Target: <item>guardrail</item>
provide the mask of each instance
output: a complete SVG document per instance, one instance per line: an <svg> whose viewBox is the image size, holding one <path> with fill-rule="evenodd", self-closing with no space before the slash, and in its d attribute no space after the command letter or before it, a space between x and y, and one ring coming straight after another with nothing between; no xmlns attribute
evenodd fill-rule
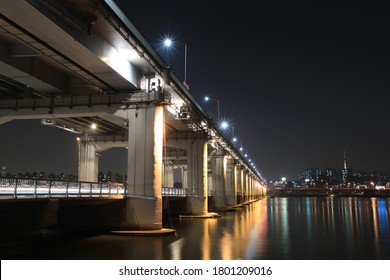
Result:
<svg viewBox="0 0 390 280"><path fill-rule="evenodd" d="M14 199L19 198L61 197L124 197L126 190L125 186L121 184L101 183L73 181L62 181L50 180L32 179L10 178L0 178L0 198L10 198ZM187 196L187 190L185 189L168 187L164 187L162 190L162 196Z"/></svg>

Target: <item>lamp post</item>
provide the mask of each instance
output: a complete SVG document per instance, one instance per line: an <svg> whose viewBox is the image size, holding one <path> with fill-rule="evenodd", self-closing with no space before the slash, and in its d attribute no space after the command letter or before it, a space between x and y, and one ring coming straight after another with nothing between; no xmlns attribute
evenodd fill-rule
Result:
<svg viewBox="0 0 390 280"><path fill-rule="evenodd" d="M207 96L206 95L204 99L207 103L209 101L213 101L217 102L217 111L218 115L216 116L218 116L218 120L220 120L220 103L218 99L213 99Z"/></svg>
<svg viewBox="0 0 390 280"><path fill-rule="evenodd" d="M184 80L183 84L188 88L187 77L187 50L188 48L186 43L177 42L172 41L172 39L168 38L167 37L164 41L164 45L169 48L173 46L175 43L177 44L184 45Z"/></svg>
<svg viewBox="0 0 390 280"><path fill-rule="evenodd" d="M242 142L241 140L236 138L237 137L233 137L233 142L235 142L239 141L240 143L239 151L240 149L241 153L243 151L243 147Z"/></svg>

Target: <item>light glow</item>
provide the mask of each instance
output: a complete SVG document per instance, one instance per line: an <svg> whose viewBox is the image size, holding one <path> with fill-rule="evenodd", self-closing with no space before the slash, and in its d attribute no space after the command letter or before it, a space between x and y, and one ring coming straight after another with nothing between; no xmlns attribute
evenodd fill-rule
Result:
<svg viewBox="0 0 390 280"><path fill-rule="evenodd" d="M171 39L170 38L166 38L164 41L164 45L167 47L171 47L173 43Z"/></svg>
<svg viewBox="0 0 390 280"><path fill-rule="evenodd" d="M229 126L228 122L224 121L222 121L220 125L221 128L223 129L227 129Z"/></svg>
<svg viewBox="0 0 390 280"><path fill-rule="evenodd" d="M90 127L91 127L92 130L96 130L97 128L97 124L96 123L92 123Z"/></svg>

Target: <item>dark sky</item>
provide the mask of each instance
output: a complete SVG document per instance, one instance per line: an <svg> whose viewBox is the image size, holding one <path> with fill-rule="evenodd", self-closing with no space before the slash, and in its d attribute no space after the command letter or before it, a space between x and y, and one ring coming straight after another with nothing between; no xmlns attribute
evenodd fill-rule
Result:
<svg viewBox="0 0 390 280"><path fill-rule="evenodd" d="M139 1L117 0L119 4L140 31L167 62L171 64L179 78L184 77L184 47L180 45L170 53L161 46L163 37L169 35L188 46L187 78L192 95L207 109L216 113L216 103L204 104L203 97L207 95L220 101L221 115L229 119L234 127L236 136L240 139L263 176L270 180L285 176L289 179L295 179L301 171L312 167L325 168L341 168L345 148L349 167L361 170L390 172L389 92L390 88L390 6L384 1L312 1L308 3L296 1L204 1ZM6 124L0 127L1 139L1 151L0 166L6 165L9 172L45 169L48 162L56 162L46 168L75 173L77 153L75 149L74 136L60 131L24 122L17 125L19 132L13 134L15 123ZM19 145L24 147L29 140L34 147L36 130L44 130L43 135L49 134L34 150L47 149L55 144L51 159L42 158L31 152L23 153L10 147L22 139ZM101 169L121 172L126 164L125 152L117 150L103 154ZM57 147L63 147L63 155L53 156ZM20 164L16 167L12 162L13 156L20 157Z"/></svg>
<svg viewBox="0 0 390 280"><path fill-rule="evenodd" d="M264 177L268 179L275 179L285 176L289 179L297 178L300 172L311 167L326 168L341 168L345 148L349 167L369 171L390 171L389 99L390 85L390 6L384 1L336 1L311 1L307 3L296 1L148 1L133 1L117 0L137 27L166 60L171 62L178 77L183 77L184 47L178 46L174 54L175 60L161 46L161 40L165 34L174 36L176 40L188 44L188 60L187 77L191 93L209 110L216 110L216 103L205 104L202 100L206 94L220 101L221 111L234 125L236 134L241 140Z"/></svg>

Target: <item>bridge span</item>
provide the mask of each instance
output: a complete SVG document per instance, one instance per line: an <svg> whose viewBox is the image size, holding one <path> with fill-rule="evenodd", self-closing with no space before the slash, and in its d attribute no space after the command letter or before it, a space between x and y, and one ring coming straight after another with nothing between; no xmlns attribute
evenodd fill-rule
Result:
<svg viewBox="0 0 390 280"><path fill-rule="evenodd" d="M125 213L122 223L123 228L162 229L162 195L169 193L173 186L174 174L179 174L182 179L182 188L187 197L186 214L209 217L208 207L210 198L215 209L225 209L265 195L265 182L256 168L250 163L229 138L207 114L191 94L187 86L180 81L113 0L17 0L1 2L0 14L0 125L13 120L30 119L41 119L43 125L62 129L74 134L78 142L78 181L90 183L90 191L95 190L94 186L98 179L99 155L106 150L116 147L122 147L128 150L127 177L127 186L116 190L125 199ZM102 193L108 189L96 187ZM69 185L64 191L70 191ZM16 187L12 190L17 193Z"/></svg>

